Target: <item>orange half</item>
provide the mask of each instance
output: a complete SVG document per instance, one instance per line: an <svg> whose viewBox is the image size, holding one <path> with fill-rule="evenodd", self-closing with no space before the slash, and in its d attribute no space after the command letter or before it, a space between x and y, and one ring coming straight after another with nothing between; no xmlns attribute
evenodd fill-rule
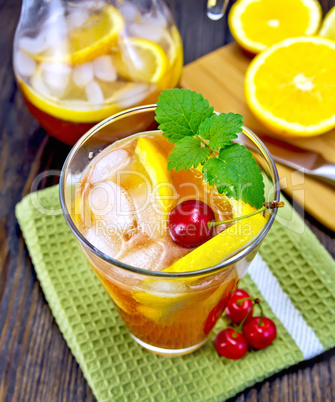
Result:
<svg viewBox="0 0 335 402"><path fill-rule="evenodd" d="M228 17L228 22L231 33L237 42L245 49L252 53L257 53L276 43L290 37L295 37L303 35L311 35L315 34L320 24L322 13L321 6L317 0L238 0L232 7Z"/></svg>
<svg viewBox="0 0 335 402"><path fill-rule="evenodd" d="M319 37L299 37L285 40L271 47L257 56L248 67L245 79L245 95L247 104L260 121L276 133L288 136L312 136L324 133L335 127L335 41Z"/></svg>

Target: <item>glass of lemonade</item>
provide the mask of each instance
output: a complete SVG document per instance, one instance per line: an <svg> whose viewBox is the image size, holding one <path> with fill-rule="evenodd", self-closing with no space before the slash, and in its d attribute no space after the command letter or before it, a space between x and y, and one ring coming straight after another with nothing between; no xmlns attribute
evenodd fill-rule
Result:
<svg viewBox="0 0 335 402"><path fill-rule="evenodd" d="M178 84L181 74L183 62L183 51L180 36L172 17L163 0L140 1L130 0L37 0L33 2L24 0L19 24L15 36L13 54L14 71L20 91L29 110L47 132L66 143L72 145L90 128L103 119L129 107L157 102L158 94L164 89L174 87ZM143 130L147 128L143 122Z"/></svg>
<svg viewBox="0 0 335 402"><path fill-rule="evenodd" d="M204 182L201 171L194 169L168 172L166 158L173 146L157 129L139 133L136 121L153 119L156 106L150 105L129 109L105 120L97 125L78 141L71 151L63 167L60 184L61 204L66 221L79 242L91 266L109 295L133 338L146 349L160 355L175 356L190 353L203 345L223 311L230 296L245 273L273 222L276 212L266 211L264 217L258 215L264 222L253 239L222 258L208 241L196 249L183 248L173 242L167 230L168 211L175 205L190 199L202 201L211 207L217 220L230 219L243 211L243 203L226 197ZM276 167L267 149L253 132L244 128L239 140L254 150L254 156L264 176L266 202L279 201L280 192ZM127 126L129 131L120 133L119 128Z"/></svg>

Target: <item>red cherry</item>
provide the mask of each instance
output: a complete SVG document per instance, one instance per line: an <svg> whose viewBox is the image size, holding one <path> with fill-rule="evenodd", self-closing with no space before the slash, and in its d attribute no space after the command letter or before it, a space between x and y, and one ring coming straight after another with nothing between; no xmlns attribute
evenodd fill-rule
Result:
<svg viewBox="0 0 335 402"><path fill-rule="evenodd" d="M194 248L199 246L212 238L214 231L214 227L208 228L207 223L215 220L214 214L211 208L204 202L195 200L188 200L177 205L170 213L168 225L170 234L172 239L176 244L185 248Z"/></svg>
<svg viewBox="0 0 335 402"><path fill-rule="evenodd" d="M248 349L248 345L246 340L243 334L236 332L233 328L228 328L218 333L214 343L216 349L219 355L223 356L227 358L236 360L241 358L247 353Z"/></svg>
<svg viewBox="0 0 335 402"><path fill-rule="evenodd" d="M237 323L241 323L250 310L253 306L253 300L244 300L239 306L238 301L245 298L249 298L250 296L245 290L241 289L236 289L229 300L227 305L226 312L228 316L233 322ZM252 316L253 309L249 314L246 320L248 321Z"/></svg>
<svg viewBox="0 0 335 402"><path fill-rule="evenodd" d="M261 317L254 317L244 324L243 329L243 333L249 345L256 349L262 349L267 347L275 340L277 333L276 325L272 320L266 317L262 317L262 323L260 324Z"/></svg>

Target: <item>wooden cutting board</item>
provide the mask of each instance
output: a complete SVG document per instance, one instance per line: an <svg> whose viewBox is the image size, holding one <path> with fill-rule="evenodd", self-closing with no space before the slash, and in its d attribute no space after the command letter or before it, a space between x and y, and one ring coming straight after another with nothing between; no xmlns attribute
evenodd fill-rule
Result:
<svg viewBox="0 0 335 402"><path fill-rule="evenodd" d="M234 42L221 48L189 64L184 69L181 83L182 87L200 92L218 112L233 112L243 114L245 125L250 128L259 136L266 135L276 136L256 119L246 105L244 97L244 75L250 61ZM309 177L296 172L277 163L278 170L282 186L282 190L289 195L292 200L299 203L305 210L330 229L335 231L335 216L334 212L335 198L335 189ZM333 131L317 137L300 139L285 139L287 142L312 151L317 152L330 162L335 163L335 129Z"/></svg>

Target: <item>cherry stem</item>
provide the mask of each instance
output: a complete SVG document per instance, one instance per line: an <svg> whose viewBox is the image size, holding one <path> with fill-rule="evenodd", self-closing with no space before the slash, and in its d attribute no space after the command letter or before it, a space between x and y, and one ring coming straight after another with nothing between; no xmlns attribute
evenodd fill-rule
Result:
<svg viewBox="0 0 335 402"><path fill-rule="evenodd" d="M246 320L253 308L253 306L251 306L244 318L237 328L236 328L234 333L231 335L235 338L237 338L238 333L242 333L242 328ZM260 300L259 299L255 299L255 301L256 303L256 300ZM250 299L252 298L247 298Z"/></svg>
<svg viewBox="0 0 335 402"><path fill-rule="evenodd" d="M248 300L255 301L255 299L251 297L247 297L247 298L238 299L236 302L237 305L240 306L241 306L243 302Z"/></svg>
<svg viewBox="0 0 335 402"><path fill-rule="evenodd" d="M208 222L207 224L209 228L214 226L218 226L218 225L236 222L236 221L251 217L264 211L267 209L274 209L279 208L284 206L284 202L279 201L281 202L264 202L262 207L255 211L249 214L244 215L230 219L222 221L214 222Z"/></svg>
<svg viewBox="0 0 335 402"><path fill-rule="evenodd" d="M257 302L255 299L255 304L258 304L259 307L261 312L260 317L259 325L262 326L263 326L263 322L264 312L263 307L261 303L261 301L259 298Z"/></svg>

